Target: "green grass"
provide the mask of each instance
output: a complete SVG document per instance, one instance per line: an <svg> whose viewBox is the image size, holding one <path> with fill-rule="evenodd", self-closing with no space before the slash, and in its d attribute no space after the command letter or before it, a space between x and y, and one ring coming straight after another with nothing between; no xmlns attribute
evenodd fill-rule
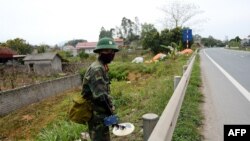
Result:
<svg viewBox="0 0 250 141"><path fill-rule="evenodd" d="M78 139L80 139L80 136L79 136L82 131L87 130L87 127L85 126L68 121L63 120L59 120L57 121L53 121L55 122L51 123L45 128L41 130L36 139L38 141L72 141Z"/></svg>
<svg viewBox="0 0 250 141"><path fill-rule="evenodd" d="M146 64L134 64L129 61L125 62L119 60L110 65L110 72L112 76L111 89L113 100L116 107L116 112L119 117L120 122L132 122L135 126L135 131L129 136L123 137L123 138L112 136L112 141L127 140L132 140L139 141L143 140L142 125L142 115L149 113L154 113L161 115L170 98L173 93L173 80L175 75L182 75L182 67L190 56L183 55L174 60L167 59L156 63ZM80 88L53 98L50 98L39 103L33 104L4 117L0 118L0 124L3 125L0 131L0 139L6 137L11 140L44 140L55 141L59 140L64 141L69 141L79 139L81 132L87 131L86 125L81 125L70 122L67 116L67 113L72 103L72 96L80 93ZM183 106L189 108L187 113L183 113L183 108L181 111L179 124L177 124L177 135L174 137L179 139L185 134L190 135L183 131L189 131L190 127L186 128L186 126L191 126L195 129L190 131L193 133L201 122L201 120L194 115L199 112L193 109L199 108L199 103L193 104L193 101L199 101L200 96L198 94L196 97L188 98L186 97ZM187 95L195 95L189 93L198 92L194 89L200 85L200 81L196 78L197 81L192 81L193 76L192 74L191 83L191 87L195 87L192 89L188 88ZM29 120L22 120L23 115L31 115L33 118ZM192 135L191 140L198 136L199 138L199 132L195 133L194 137ZM191 116L191 122L186 120L186 118Z"/></svg>
<svg viewBox="0 0 250 141"><path fill-rule="evenodd" d="M196 56L196 60L193 69L190 80L182 106L178 119L176 127L173 136L173 141L199 141L203 140L203 136L201 134L200 129L202 125L203 117L200 107L201 108L200 104L203 102L203 96L200 91L201 84L201 80L199 62L199 56Z"/></svg>

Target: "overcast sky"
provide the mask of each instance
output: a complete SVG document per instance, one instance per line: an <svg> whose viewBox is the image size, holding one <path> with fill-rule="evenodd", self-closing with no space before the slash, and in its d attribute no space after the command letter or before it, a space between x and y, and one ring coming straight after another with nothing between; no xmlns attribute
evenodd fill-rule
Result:
<svg viewBox="0 0 250 141"><path fill-rule="evenodd" d="M90 41L97 41L102 26L106 29L115 28L116 26L120 26L122 18L125 17L134 20L135 16L139 18L140 23L150 23L155 25L160 31L163 27L162 21L164 13L160 9L170 0L0 0L0 42L4 42L9 39L13 39L18 37L24 39L29 43L38 45L43 44L55 45L73 39L84 39ZM182 0L191 2L199 7L204 13L200 14L197 18L206 21L198 25L189 25L193 30L193 34L199 34L204 37L208 37L210 35L218 39L223 40L227 37L230 39L239 36L242 38L246 38L250 33L250 0Z"/></svg>

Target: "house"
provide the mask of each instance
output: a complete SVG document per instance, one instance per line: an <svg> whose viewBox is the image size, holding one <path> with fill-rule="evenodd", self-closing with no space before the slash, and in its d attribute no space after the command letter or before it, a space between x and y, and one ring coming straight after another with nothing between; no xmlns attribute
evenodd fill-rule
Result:
<svg viewBox="0 0 250 141"><path fill-rule="evenodd" d="M73 56L77 56L77 50L74 46L70 45L65 45L67 46L63 46L62 50L65 51L71 52Z"/></svg>
<svg viewBox="0 0 250 141"><path fill-rule="evenodd" d="M25 55L13 55L13 60L14 60L20 64L24 64L24 63L23 59L27 56Z"/></svg>
<svg viewBox="0 0 250 141"><path fill-rule="evenodd" d="M16 55L17 53L9 48L7 47L0 47L0 63L4 63L8 62L8 61L13 59L13 55Z"/></svg>
<svg viewBox="0 0 250 141"><path fill-rule="evenodd" d="M97 42L80 42L76 44L76 48L78 53L82 51L83 51L88 54L93 54L94 52L92 51L96 48Z"/></svg>
<svg viewBox="0 0 250 141"><path fill-rule="evenodd" d="M124 40L121 38L115 38L114 40L118 47L123 46L124 46Z"/></svg>
<svg viewBox="0 0 250 141"><path fill-rule="evenodd" d="M250 47L250 34L248 37L241 40L241 45L245 47Z"/></svg>
<svg viewBox="0 0 250 141"><path fill-rule="evenodd" d="M97 45L97 42L80 42L76 44L77 53L78 53L82 51L83 51L88 54L92 54L95 52L93 52ZM114 39L114 40L118 47L121 46L125 45L124 44L124 40L120 38L118 38Z"/></svg>
<svg viewBox="0 0 250 141"><path fill-rule="evenodd" d="M33 72L40 75L49 75L58 73L62 72L62 58L56 53L40 53L42 54L27 55L24 59L24 64L28 67L28 71L31 73Z"/></svg>

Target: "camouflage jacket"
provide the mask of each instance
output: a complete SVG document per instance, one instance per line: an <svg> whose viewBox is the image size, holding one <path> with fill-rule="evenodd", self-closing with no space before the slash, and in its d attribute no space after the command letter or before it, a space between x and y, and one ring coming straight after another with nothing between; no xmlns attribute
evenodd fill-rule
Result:
<svg viewBox="0 0 250 141"><path fill-rule="evenodd" d="M108 66L103 65L99 60L97 60L91 64L87 70L83 79L83 86L82 95L86 98L91 100L93 105L93 110L96 112L107 115L111 115L113 113L111 112L112 104L110 98L110 81L108 75Z"/></svg>

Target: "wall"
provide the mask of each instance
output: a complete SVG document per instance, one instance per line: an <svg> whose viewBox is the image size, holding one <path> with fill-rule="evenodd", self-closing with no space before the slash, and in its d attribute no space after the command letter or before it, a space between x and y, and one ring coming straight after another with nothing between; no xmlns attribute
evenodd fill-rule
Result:
<svg viewBox="0 0 250 141"><path fill-rule="evenodd" d="M29 64L33 64L33 69L36 74L47 76L58 73L61 73L62 71L62 63L60 58L56 55L53 60L31 60L31 61L29 60L25 61L25 64L28 68L30 73L32 71L29 65Z"/></svg>
<svg viewBox="0 0 250 141"><path fill-rule="evenodd" d="M75 75L69 76L63 78L55 79L57 80L48 81L37 84L15 89L2 92L0 92L0 115L2 116L7 114L17 109L35 102L37 102L45 98L52 96L69 89L80 86L81 84L81 79L79 74Z"/></svg>
<svg viewBox="0 0 250 141"><path fill-rule="evenodd" d="M51 71L54 73L61 73L62 71L62 63L60 58L56 55L52 61L52 62L51 66L53 70Z"/></svg>
<svg viewBox="0 0 250 141"><path fill-rule="evenodd" d="M34 71L35 75L49 76L53 74L54 74L54 70L52 68L52 64L50 63L46 63L48 64L42 63L44 64L40 63L42 64L34 64ZM32 73L34 72L29 72Z"/></svg>

